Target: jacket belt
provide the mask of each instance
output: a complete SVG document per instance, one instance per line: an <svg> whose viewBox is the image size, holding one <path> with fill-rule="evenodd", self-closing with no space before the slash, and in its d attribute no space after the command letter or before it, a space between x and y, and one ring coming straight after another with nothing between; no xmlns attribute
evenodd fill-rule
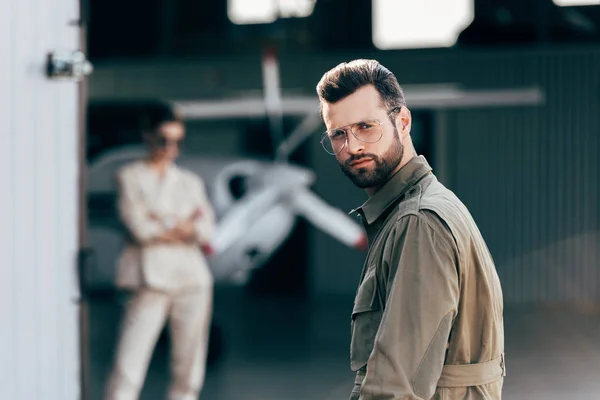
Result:
<svg viewBox="0 0 600 400"><path fill-rule="evenodd" d="M499 357L487 362L472 364L444 365L441 376L437 384L438 387L467 387L483 385L497 380L507 375L505 365L504 352Z"/></svg>

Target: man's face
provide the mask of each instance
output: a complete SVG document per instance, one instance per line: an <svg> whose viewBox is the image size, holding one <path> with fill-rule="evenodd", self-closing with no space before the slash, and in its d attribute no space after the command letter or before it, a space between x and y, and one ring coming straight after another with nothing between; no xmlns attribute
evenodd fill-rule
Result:
<svg viewBox="0 0 600 400"><path fill-rule="evenodd" d="M336 156L339 165L345 175L358 187L374 191L380 187L398 170L403 154L403 147L400 134L388 116L391 110L383 109L379 94L372 84L361 88L349 96L333 104L323 103L323 119L328 130L345 127L347 141L346 145ZM349 125L372 119L376 119L381 122L381 139L372 143L367 143L356 138L350 131ZM403 108L401 113L406 117L407 109ZM406 118L410 119L409 113ZM396 112L393 116L399 115Z"/></svg>
<svg viewBox="0 0 600 400"><path fill-rule="evenodd" d="M159 126L158 130L154 136L149 139L152 154L155 159L166 161L173 161L179 155L180 145L185 135L185 129L182 123L178 122L166 122Z"/></svg>

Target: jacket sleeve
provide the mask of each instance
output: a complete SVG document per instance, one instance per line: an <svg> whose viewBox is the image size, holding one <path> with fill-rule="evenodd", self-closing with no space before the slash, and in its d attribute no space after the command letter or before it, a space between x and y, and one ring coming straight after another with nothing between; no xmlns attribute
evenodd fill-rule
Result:
<svg viewBox="0 0 600 400"><path fill-rule="evenodd" d="M118 208L120 219L136 241L141 244L145 243L160 235L165 229L159 222L151 219L149 211L142 197L136 180L129 174L122 171L117 174L116 179L118 187Z"/></svg>
<svg viewBox="0 0 600 400"><path fill-rule="evenodd" d="M216 221L214 210L208 198L203 180L193 174L192 183L193 181L193 189L194 199L196 206L200 211L200 216L196 221L195 225L196 235L196 239L200 245L208 245L212 241L215 228L215 219Z"/></svg>
<svg viewBox="0 0 600 400"><path fill-rule="evenodd" d="M457 310L459 298L459 281L457 269L457 251L451 233L434 213L423 213L407 215L400 219L388 243L389 255L384 255L381 281L386 300L382 318L367 365L367 371L361 387L360 400L429 400L434 394L443 368L449 335Z"/></svg>

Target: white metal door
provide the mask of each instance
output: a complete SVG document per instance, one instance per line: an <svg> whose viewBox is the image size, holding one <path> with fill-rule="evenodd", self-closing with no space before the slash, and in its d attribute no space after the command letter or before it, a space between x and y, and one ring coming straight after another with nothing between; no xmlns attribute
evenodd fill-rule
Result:
<svg viewBox="0 0 600 400"><path fill-rule="evenodd" d="M52 50L74 50L79 47L78 0L0 0L0 189L0 310L0 399L23 400L74 400L80 398L80 363L76 268L76 255L78 247L78 83L52 81L45 76L46 55Z"/></svg>

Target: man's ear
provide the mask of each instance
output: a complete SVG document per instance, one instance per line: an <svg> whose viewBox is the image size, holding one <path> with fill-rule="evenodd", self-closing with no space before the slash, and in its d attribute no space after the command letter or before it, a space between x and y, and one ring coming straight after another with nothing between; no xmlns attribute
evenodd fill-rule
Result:
<svg viewBox="0 0 600 400"><path fill-rule="evenodd" d="M399 124L398 128L402 136L406 136L410 134L412 119L410 110L405 106L403 106L400 111L398 115L397 120Z"/></svg>

